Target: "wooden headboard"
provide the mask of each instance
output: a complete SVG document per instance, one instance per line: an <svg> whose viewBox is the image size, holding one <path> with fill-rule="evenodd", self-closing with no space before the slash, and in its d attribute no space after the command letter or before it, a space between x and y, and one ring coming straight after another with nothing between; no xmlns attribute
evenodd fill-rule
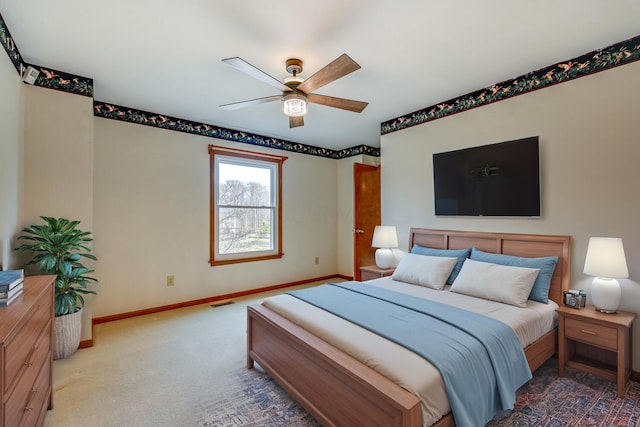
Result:
<svg viewBox="0 0 640 427"><path fill-rule="evenodd" d="M409 252L414 244L439 249L460 249L474 247L483 251L525 257L535 257L558 256L558 262L551 280L549 298L562 306L563 291L570 289L570 266L571 236L547 235L501 233L455 231L413 228L410 231Z"/></svg>

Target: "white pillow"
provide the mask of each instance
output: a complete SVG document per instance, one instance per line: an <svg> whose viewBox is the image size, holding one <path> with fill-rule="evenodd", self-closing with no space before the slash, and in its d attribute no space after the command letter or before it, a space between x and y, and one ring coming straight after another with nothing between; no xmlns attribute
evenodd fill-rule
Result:
<svg viewBox="0 0 640 427"><path fill-rule="evenodd" d="M407 253L402 258L392 276L394 280L427 287L439 290L443 288L447 280L457 261L457 257L448 257L430 256Z"/></svg>
<svg viewBox="0 0 640 427"><path fill-rule="evenodd" d="M466 259L450 290L455 292L500 302L520 307L526 307L527 299L540 270L531 268L508 266Z"/></svg>

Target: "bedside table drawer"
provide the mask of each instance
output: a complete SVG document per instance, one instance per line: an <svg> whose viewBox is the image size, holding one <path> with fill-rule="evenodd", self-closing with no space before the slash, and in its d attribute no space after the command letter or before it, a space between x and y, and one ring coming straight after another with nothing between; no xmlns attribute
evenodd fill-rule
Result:
<svg viewBox="0 0 640 427"><path fill-rule="evenodd" d="M615 351L617 350L617 329L593 323L567 318L565 321L565 333L568 338L608 349Z"/></svg>
<svg viewBox="0 0 640 427"><path fill-rule="evenodd" d="M361 276L361 281L365 281L379 278L391 276L395 269L395 267L391 267L387 269L380 269L375 265L370 266L364 266L360 268Z"/></svg>

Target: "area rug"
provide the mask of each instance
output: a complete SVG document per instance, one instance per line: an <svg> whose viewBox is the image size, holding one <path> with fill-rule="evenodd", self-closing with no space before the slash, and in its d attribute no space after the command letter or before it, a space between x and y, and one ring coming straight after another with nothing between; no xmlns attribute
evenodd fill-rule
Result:
<svg viewBox="0 0 640 427"><path fill-rule="evenodd" d="M283 426L292 427L322 427L319 423L299 405L276 383L258 366L250 370L243 367L233 375L236 387L225 391L200 408L205 412L202 417L201 427L279 427Z"/></svg>
<svg viewBox="0 0 640 427"><path fill-rule="evenodd" d="M616 384L598 377L570 368L565 369L565 377L558 378L557 359L551 359L534 372L534 378L517 392L517 399L513 411L507 411L496 416L487 426L579 426L602 427L617 426L634 427L640 425L640 384L636 382L629 382L624 400L617 398Z"/></svg>
<svg viewBox="0 0 640 427"><path fill-rule="evenodd" d="M614 426L640 426L640 383L630 382L624 399L616 398L616 384L594 376L567 368L565 377L559 378L557 372L557 359L551 359L534 373L534 378L519 390L514 410L498 414L487 426L498 426L547 427L574 426L605 427ZM251 370L243 368L233 373L235 386L214 398L202 407L201 427L274 427L278 426L305 427L316 427L321 426L282 389L259 368Z"/></svg>

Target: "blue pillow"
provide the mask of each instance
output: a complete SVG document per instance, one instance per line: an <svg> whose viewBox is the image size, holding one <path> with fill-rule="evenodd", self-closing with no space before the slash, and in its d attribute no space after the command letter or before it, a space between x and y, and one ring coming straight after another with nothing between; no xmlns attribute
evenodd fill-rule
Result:
<svg viewBox="0 0 640 427"><path fill-rule="evenodd" d="M486 262L510 266L531 268L535 268L540 270L529 296L527 299L548 304L548 294L551 280L558 260L557 256L533 258L528 258L501 254L489 253L473 248L471 254L470 258L477 261Z"/></svg>
<svg viewBox="0 0 640 427"><path fill-rule="evenodd" d="M447 280L447 284L452 284L460 271L464 262L469 256L471 252L471 248L461 249L457 250L437 249L425 247L415 244L414 245L410 253L430 256L451 257L457 257L458 259L450 275Z"/></svg>

